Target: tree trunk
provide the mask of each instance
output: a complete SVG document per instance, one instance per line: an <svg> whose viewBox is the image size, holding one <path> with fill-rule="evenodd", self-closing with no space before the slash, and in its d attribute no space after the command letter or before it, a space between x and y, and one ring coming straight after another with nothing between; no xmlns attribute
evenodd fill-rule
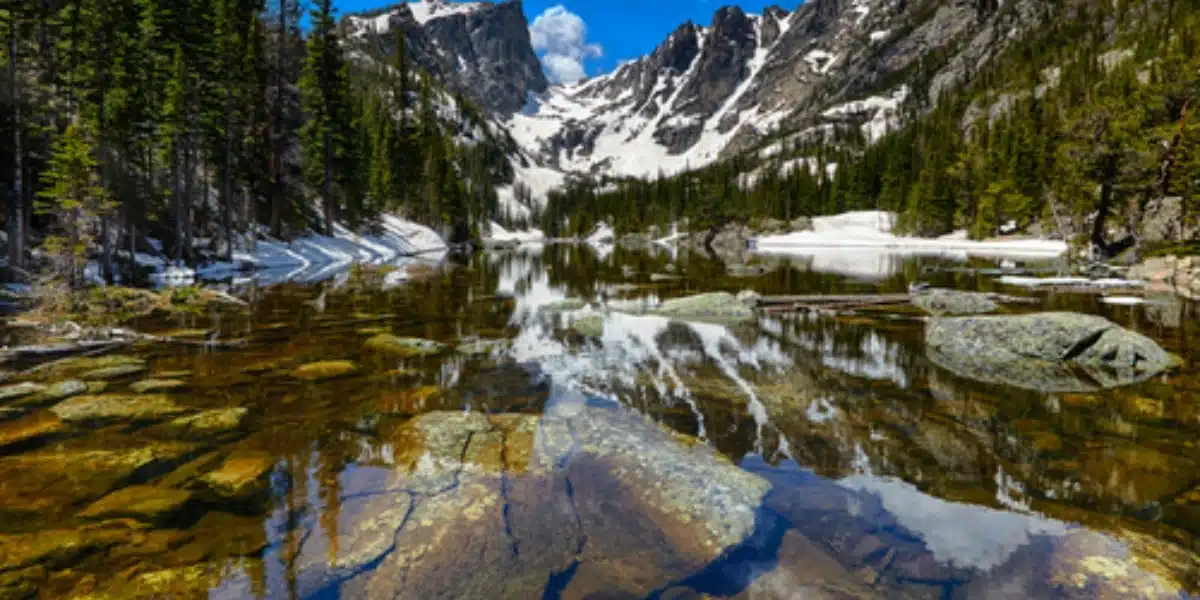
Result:
<svg viewBox="0 0 1200 600"><path fill-rule="evenodd" d="M1105 235L1107 220L1112 207L1118 162L1118 157L1113 153L1104 158L1101 172L1102 180L1099 200L1091 234L1091 242L1096 251L1100 253L1102 258L1110 257L1110 248Z"/></svg>
<svg viewBox="0 0 1200 600"><path fill-rule="evenodd" d="M192 136L188 132L185 136L183 152L184 152L183 183L182 213L183 259L190 262L192 255L192 207L194 195L194 153Z"/></svg>
<svg viewBox="0 0 1200 600"><path fill-rule="evenodd" d="M26 221L25 215L23 179L24 171L23 156L24 152L22 134L23 123L21 106L23 99L21 95L20 82L18 71L18 50L17 35L18 31L15 15L10 15L9 48L9 77L13 111L12 115L13 145L13 182L11 191L12 203L8 223L9 265L14 268L24 268L25 227Z"/></svg>
<svg viewBox="0 0 1200 600"><path fill-rule="evenodd" d="M174 241L171 259L176 262L181 261L183 257L184 241L183 237L184 221L182 205L182 192L180 183L181 177L179 162L179 148L180 140L177 139L174 144L176 146L171 153L170 175L172 192L171 205L174 224Z"/></svg>

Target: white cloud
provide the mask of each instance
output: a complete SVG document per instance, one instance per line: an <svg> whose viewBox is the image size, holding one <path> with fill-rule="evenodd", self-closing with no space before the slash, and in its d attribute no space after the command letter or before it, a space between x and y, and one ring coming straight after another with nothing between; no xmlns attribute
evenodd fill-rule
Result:
<svg viewBox="0 0 1200 600"><path fill-rule="evenodd" d="M587 42L587 26L581 17L569 11L563 5L557 5L547 9L534 19L530 27L530 35L534 50L541 55L543 65L553 83L568 83L577 81L586 77L585 60L591 58L600 58L603 54L603 49L600 45Z"/></svg>

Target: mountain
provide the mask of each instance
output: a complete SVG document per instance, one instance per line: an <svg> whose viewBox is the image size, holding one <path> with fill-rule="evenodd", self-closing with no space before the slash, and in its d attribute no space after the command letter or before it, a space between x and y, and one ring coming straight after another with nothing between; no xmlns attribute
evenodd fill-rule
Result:
<svg viewBox="0 0 1200 600"><path fill-rule="evenodd" d="M829 139L836 130L857 131L870 143L899 125L906 107L936 103L942 91L962 83L975 71L1054 9L1045 3L1017 0L1002 6L998 0L810 0L793 12L774 6L755 16L733 6L719 9L708 27L685 22L650 54L620 67L615 72L570 86L554 87L508 123L514 137L546 162L561 169L603 175L643 177L698 167L750 148L770 137L791 133L794 139Z"/></svg>
<svg viewBox="0 0 1200 600"><path fill-rule="evenodd" d="M496 116L507 116L521 109L529 95L547 91L548 82L532 46L521 2L516 0L494 4L490 2L468 3L451 3L444 0L429 0L421 2L402 3L371 13L347 16L344 23L348 36L374 45L388 53L395 47L395 35L404 34L412 60L448 87L463 94Z"/></svg>
<svg viewBox="0 0 1200 600"><path fill-rule="evenodd" d="M996 0L809 0L792 12L774 5L760 14L748 14L733 5L717 9L709 26L684 22L649 54L624 64L611 73L573 84L549 86L533 52L519 0L500 3L453 3L431 0L398 5L374 14L349 16L350 29L358 36L378 36L385 47L388 36L403 30L415 60L450 86L476 101L507 129L533 163L560 173L620 177L646 177L697 168L784 136L792 140L832 139L837 132L849 132L871 143L900 124L907 109L935 104L942 91L961 84L995 55L1052 12L1054 3L1014 0L1004 4Z"/></svg>

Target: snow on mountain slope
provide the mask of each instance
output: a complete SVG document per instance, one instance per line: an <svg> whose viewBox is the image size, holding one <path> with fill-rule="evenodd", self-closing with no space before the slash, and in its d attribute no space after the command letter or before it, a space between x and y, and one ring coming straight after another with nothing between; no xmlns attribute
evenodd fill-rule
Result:
<svg viewBox="0 0 1200 600"><path fill-rule="evenodd" d="M710 28L685 23L651 54L621 66L615 72L575 84L553 87L508 121L509 131L522 146L549 165L563 171L632 176L652 176L661 171L668 174L715 161L740 127L753 127L761 134L769 133L782 116L738 107L788 25L788 13L778 9L763 15L748 15L734 7L719 10Z"/></svg>
<svg viewBox="0 0 1200 600"><path fill-rule="evenodd" d="M811 141L836 143L850 133L871 144L901 125L906 111L929 109L946 89L962 83L1048 13L1037 0L1007 0L1001 3L964 2L959 0L805 0L793 13L772 5L759 14L748 14L733 5L718 9L709 25L682 24L650 53L601 76L571 84L550 86L534 52L520 1L455 3L443 0L402 3L381 13L347 17L350 32L388 52L394 46L388 36L405 35L411 57L432 75L486 109L488 121L511 137L516 148L505 149L515 175L513 184L499 187L501 206L515 217L522 217L571 176L651 177L699 167L750 150L766 161L750 179L771 168L790 169L808 162L793 151ZM517 184L533 193L518 193Z"/></svg>
<svg viewBox="0 0 1200 600"><path fill-rule="evenodd" d="M513 136L528 153L554 169L598 175L649 177L704 166L775 134L798 129L801 124L826 136L832 127L861 128L865 138L872 142L899 125L900 107L910 94L903 86L879 96L878 86L860 76L846 82L848 74L889 38L878 33L892 28L907 4L896 0L811 0L793 13L771 6L761 14L748 14L736 7L720 8L708 27L687 23L678 28L650 54L620 66L614 72L575 84L551 87L505 123Z"/></svg>
<svg viewBox="0 0 1200 600"><path fill-rule="evenodd" d="M405 1L401 4L406 7L416 23L423 26L432 20L457 15L467 15L477 11L486 5L480 2L450 2L446 0ZM400 5L373 15L348 15L347 19L350 24L353 35L364 36L372 33L383 34L391 31L395 22L402 19Z"/></svg>

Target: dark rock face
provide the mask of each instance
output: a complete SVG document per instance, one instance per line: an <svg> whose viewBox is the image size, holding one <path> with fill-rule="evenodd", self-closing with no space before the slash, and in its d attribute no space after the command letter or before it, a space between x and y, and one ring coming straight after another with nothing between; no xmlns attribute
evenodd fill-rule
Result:
<svg viewBox="0 0 1200 600"><path fill-rule="evenodd" d="M696 67L696 72L683 89L675 104L676 114L705 116L714 114L749 74L748 64L758 47L755 23L738 7L724 7L716 13L707 38L704 51Z"/></svg>
<svg viewBox="0 0 1200 600"><path fill-rule="evenodd" d="M494 5L486 5L477 11L430 20L425 26L426 34L455 61L456 86L493 113L507 115L520 110L525 104L529 93L540 93L546 90L548 83L538 60L532 49L528 28L520 0L515 0Z"/></svg>
<svg viewBox="0 0 1200 600"><path fill-rule="evenodd" d="M934 363L960 376L975 380L1049 392L1089 392L1139 382L1178 365L1178 359L1145 336L1125 329L1102 317L1073 313L1042 313L1033 315L1011 316L937 318L930 320L926 330L927 353Z"/></svg>
<svg viewBox="0 0 1200 600"><path fill-rule="evenodd" d="M369 48L391 55L395 46L395 35L405 34L408 53L413 61L449 87L462 93L494 115L508 116L524 108L530 93L542 93L548 88L548 82L531 44L527 23L520 0L512 0L496 4L485 2L472 11L447 11L420 24L407 4L402 3L385 12L387 27L381 27L382 17L347 16L345 27L351 38L364 40ZM379 26L379 34L372 30Z"/></svg>

